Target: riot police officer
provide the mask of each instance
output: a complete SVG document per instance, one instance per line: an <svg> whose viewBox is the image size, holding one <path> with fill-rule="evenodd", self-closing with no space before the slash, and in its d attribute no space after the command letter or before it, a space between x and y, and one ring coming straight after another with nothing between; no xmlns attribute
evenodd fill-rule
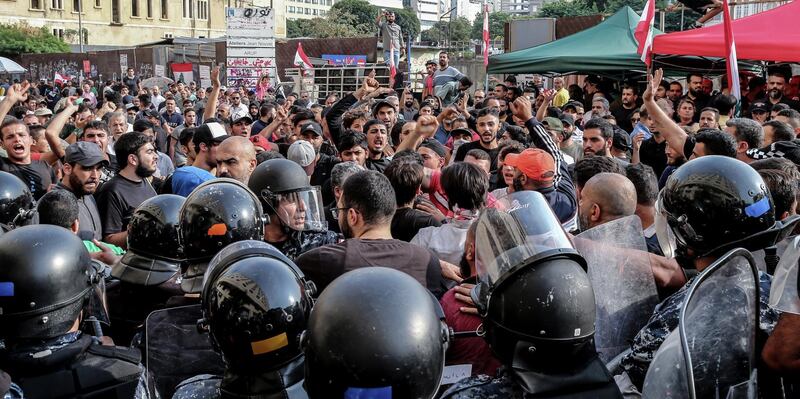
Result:
<svg viewBox="0 0 800 399"><path fill-rule="evenodd" d="M307 251L325 245L335 243L339 240L339 235L327 229L327 223L324 214L324 207L319 187L310 186L308 176L300 165L292 161L284 159L273 159L264 162L257 167L250 177L247 185L259 198L264 208L269 215L269 221L265 233L265 241L273 245L292 260Z"/></svg>
<svg viewBox="0 0 800 399"><path fill-rule="evenodd" d="M442 320L444 315L437 301L424 287L408 274L392 269L380 267L367 267L348 272L336 279L323 291L311 313L308 329L303 338L304 351L306 355L306 389L310 398L390 398L429 399L435 397L443 373L445 352L450 338L449 330Z"/></svg>
<svg viewBox="0 0 800 399"><path fill-rule="evenodd" d="M659 241L666 256L679 255L693 264L697 271L701 272L729 250L739 247L752 251L771 246L787 236L797 222L796 216L782 222L776 221L773 202L762 178L753 168L741 161L729 157L717 156L705 156L690 161L679 168L670 176L656 203L656 227ZM630 380L636 387L641 388L653 357L670 332L678 326L680 311L695 277L680 290L660 303L646 326L635 336L630 352L622 358L621 364ZM768 305L771 277L764 273L759 273L760 315L760 329L770 332L777 321L778 314Z"/></svg>
<svg viewBox="0 0 800 399"><path fill-rule="evenodd" d="M18 226L26 224L32 216L35 205L33 196L30 190L22 180L10 173L6 172L0 171L0 232L10 230Z"/></svg>
<svg viewBox="0 0 800 399"><path fill-rule="evenodd" d="M110 274L120 282L107 290L113 336L116 342L129 342L150 312L162 307L170 297L183 294L176 280L180 275L180 267L184 260L183 250L179 243L178 229L179 213L186 198L177 195L163 194L151 198L140 204L134 212L128 226L127 251L113 267Z"/></svg>
<svg viewBox="0 0 800 399"><path fill-rule="evenodd" d="M185 293L200 293L202 286L202 279L208 263L222 248L236 241L249 240L263 240L265 220L260 202L251 191L241 183L233 179L225 178L218 178L206 182L197 187L187 198L180 211L180 237L186 260L182 267L183 272L182 276L181 287Z"/></svg>
<svg viewBox="0 0 800 399"><path fill-rule="evenodd" d="M471 294L483 320L484 337L495 356L503 365L495 378L482 375L461 380L448 389L441 398L538 397L556 398L563 397L622 398L612 377L598 356L594 342L596 310L594 293L586 271L586 263L574 248L546 200L539 192L523 191L500 199L495 209L486 209L476 222L476 267L480 281Z"/></svg>
<svg viewBox="0 0 800 399"><path fill-rule="evenodd" d="M208 328L213 346L222 353L226 368L223 376L207 375L196 376L181 383L173 398L189 398L248 397L291 399L308 399L303 387L304 371L304 357L299 347L300 335L305 329L312 306L313 283L307 282L299 268L275 248L263 242L247 240L229 245L212 259L206 272L201 298L204 317L200 324Z"/></svg>
<svg viewBox="0 0 800 399"><path fill-rule="evenodd" d="M135 396L142 371L138 351L120 347L100 345L96 338L83 334L78 328L83 317L91 312L84 308L89 303L101 278L90 264L89 254L79 238L65 228L49 225L36 225L18 228L3 235L0 240L0 338L5 343L0 352L0 368L11 373L12 378L28 396L56 398L91 397L131 398Z"/></svg>

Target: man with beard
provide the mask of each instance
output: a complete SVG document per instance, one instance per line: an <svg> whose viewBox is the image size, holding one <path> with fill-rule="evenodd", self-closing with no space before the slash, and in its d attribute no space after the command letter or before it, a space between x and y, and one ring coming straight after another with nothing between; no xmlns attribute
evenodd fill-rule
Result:
<svg viewBox="0 0 800 399"><path fill-rule="evenodd" d="M61 189L70 191L76 197L79 211L79 221L81 231L78 235L83 239L93 239L98 241L102 239L102 225L97 204L93 195L99 185L103 167L108 165L108 161L104 158L103 153L98 146L89 142L77 142L67 147L64 162L62 179L53 189Z"/></svg>
<svg viewBox="0 0 800 399"><path fill-rule="evenodd" d="M237 180L246 185L250 176L257 166L255 149L252 143L247 139L243 137L232 136L223 140L216 150L216 173L217 177L225 177Z"/></svg>
<svg viewBox="0 0 800 399"><path fill-rule="evenodd" d="M455 68L449 65L449 60L448 53L444 51L439 53L439 69L435 72L433 80L434 90L434 94L441 87L448 83L460 80L464 75Z"/></svg>
<svg viewBox="0 0 800 399"><path fill-rule="evenodd" d="M701 110L699 121L699 130L708 129L719 129L719 124L720 112L716 108L710 107L706 107Z"/></svg>
<svg viewBox="0 0 800 399"><path fill-rule="evenodd" d="M151 140L142 133L124 133L114 145L117 161L121 168L117 174L100 188L97 194L97 202L103 228L104 241L126 249L127 243L127 225L134 210L144 201L155 196L156 192L147 178L155 174L157 163L157 152Z"/></svg>
<svg viewBox="0 0 800 399"><path fill-rule="evenodd" d="M626 132L631 132L633 128L630 118L632 114L638 110L638 92L633 86L625 85L622 89L619 103L615 103L610 112L618 122L618 126Z"/></svg>
<svg viewBox="0 0 800 399"><path fill-rule="evenodd" d="M195 160L192 165L187 165L176 170L171 177L172 193L183 196L187 196L198 186L204 182L214 178L214 171L217 166L217 159L216 150L220 143L229 137L222 126L214 122L197 127L192 140L196 153Z"/></svg>
<svg viewBox="0 0 800 399"><path fill-rule="evenodd" d="M695 73L689 73L686 78L688 90L682 98L690 99L695 106L695 114L694 119L696 122L699 118L700 110L704 108L708 105L709 99L703 92L703 81L704 79L702 75Z"/></svg>
<svg viewBox="0 0 800 399"><path fill-rule="evenodd" d="M405 121L412 121L414 117L418 112L418 106L415 106L415 100L412 92L407 89L403 91L403 106L400 111L400 113Z"/></svg>
<svg viewBox="0 0 800 399"><path fill-rule="evenodd" d="M27 126L21 121L15 118L10 118L0 126L0 133L2 141L2 147L6 150L7 158L0 158L0 170L13 174L23 181L37 200L46 193L50 186L56 179L55 174L46 162L39 160L35 161L31 159L31 147L33 142Z"/></svg>
<svg viewBox="0 0 800 399"><path fill-rule="evenodd" d="M615 173L600 173L589 179L581 191L581 196L579 204L579 224L582 231L634 214L636 210L637 201L636 190L632 182L623 175Z"/></svg>
<svg viewBox="0 0 800 399"><path fill-rule="evenodd" d="M491 159L491 171L497 170L497 158L499 151L498 137L497 133L500 127L500 123L499 114L493 108L483 108L478 113L476 120L476 130L481 139L461 145L455 155L455 162L463 161L466 155L470 150L477 149L481 149L487 152Z"/></svg>
<svg viewBox="0 0 800 399"><path fill-rule="evenodd" d="M391 231L391 223L397 207L394 191L387 177L375 171L361 171L345 179L335 213L341 230L346 240L341 243L325 246L308 251L296 259L296 263L310 281L315 283L319 291L323 291L335 278L351 270L372 266L388 267L405 272L425 286L438 298L443 294L446 288L442 277L439 260L427 249L392 238Z"/></svg>
<svg viewBox="0 0 800 399"><path fill-rule="evenodd" d="M373 118L377 119L383 122L387 129L387 131L391 131L394 125L397 121L397 115L398 117L397 109L392 103L386 100L382 100L377 102L373 109Z"/></svg>
<svg viewBox="0 0 800 399"><path fill-rule="evenodd" d="M795 110L800 110L800 103L784 96L786 84L787 76L783 71L777 69L769 72L767 83L767 97L756 101L765 103L769 106L773 106L780 103L786 104Z"/></svg>
<svg viewBox="0 0 800 399"><path fill-rule="evenodd" d="M367 122L364 127L366 134L368 152L366 161L364 166L368 169L377 171L382 173L391 161L391 156L384 155L384 149L388 144L388 129L384 122L374 119Z"/></svg>
<svg viewBox="0 0 800 399"><path fill-rule="evenodd" d="M614 126L605 120L600 118L593 118L584 124L583 143L583 151L584 157L601 156L612 157L611 148L613 144L614 130ZM614 158L624 167L629 163L618 158Z"/></svg>
<svg viewBox="0 0 800 399"><path fill-rule="evenodd" d="M650 137L646 139L646 131L641 131L632 138L635 145L638 140L643 140L638 148L640 162L653 168L655 175L659 177L666 167L667 163L667 158L666 153L667 143L655 122L643 106L640 112L641 122L650 134ZM634 151L638 146L634 145Z"/></svg>

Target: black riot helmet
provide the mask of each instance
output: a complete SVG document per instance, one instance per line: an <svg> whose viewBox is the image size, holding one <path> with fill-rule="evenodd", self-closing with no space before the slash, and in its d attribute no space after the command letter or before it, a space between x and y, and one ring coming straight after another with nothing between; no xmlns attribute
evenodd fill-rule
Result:
<svg viewBox="0 0 800 399"><path fill-rule="evenodd" d="M100 279L91 265L90 257L82 241L69 230L54 225L33 225L18 228L0 237L0 338L13 340L28 339L48 339L65 333L70 330Z"/></svg>
<svg viewBox="0 0 800 399"><path fill-rule="evenodd" d="M596 354L593 342L596 313L595 298L586 270L586 263L573 247L557 218L542 195L534 191L521 191L498 200L496 208L484 210L475 222L476 267L479 281L472 294L483 321L485 337L496 357L505 364L529 371L553 371L570 368Z"/></svg>
<svg viewBox="0 0 800 399"><path fill-rule="evenodd" d="M180 271L180 267L184 257L179 241L178 229L180 210L185 200L182 196L170 194L163 194L151 198L140 204L133 213L128 226L127 251L119 261L112 267L112 276L129 283L148 286L161 284L167 281Z"/></svg>
<svg viewBox="0 0 800 399"><path fill-rule="evenodd" d="M247 240L234 243L226 247L211 260L205 275L201 297L204 319L201 323L208 327L213 343L222 354L228 369L236 373L250 373L277 369L302 355L300 347L300 336L305 329L313 303L312 297L315 293L314 284L306 281L304 275L294 263L272 246L262 241Z"/></svg>
<svg viewBox="0 0 800 399"><path fill-rule="evenodd" d="M311 230L316 231L322 231L327 230L327 223L324 214L324 207L319 187L310 186L308 175L300 165L290 160L284 159L271 159L258 165L250 177L248 183L250 190L258 196L264 208L271 215L277 215L280 221L285 228L297 231Z"/></svg>
<svg viewBox="0 0 800 399"><path fill-rule="evenodd" d="M189 293L200 293L202 280L208 261L224 247L236 241L249 240L263 240L265 223L261 204L252 192L240 182L227 178L217 178L206 182L197 187L186 199L180 211L180 239L186 259L183 268L182 290Z"/></svg>
<svg viewBox="0 0 800 399"><path fill-rule="evenodd" d="M323 291L311 313L308 329L303 338L303 345L306 356L306 389L310 398L385 397L416 399L429 399L436 394L443 372L445 351L450 338L449 329L441 320L443 313L434 297L412 277L397 270L380 267L366 267L346 273L335 280Z"/></svg>
<svg viewBox="0 0 800 399"><path fill-rule="evenodd" d="M702 257L721 253L735 247L743 247L749 250L757 250L772 245L783 234L781 225L776 223L774 207L769 191L759 173L744 162L725 156L705 156L690 161L680 167L670 176L660 194L656 204L656 228L663 251L667 256L680 255L689 258Z"/></svg>
<svg viewBox="0 0 800 399"><path fill-rule="evenodd" d="M11 173L0 171L0 225L4 225L9 229L22 225L25 221L31 217L31 212L34 208L34 199L30 190L23 181Z"/></svg>

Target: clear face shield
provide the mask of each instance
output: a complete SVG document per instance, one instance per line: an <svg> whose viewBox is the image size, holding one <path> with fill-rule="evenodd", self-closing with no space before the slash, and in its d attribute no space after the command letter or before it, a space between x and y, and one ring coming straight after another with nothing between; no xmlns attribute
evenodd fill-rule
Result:
<svg viewBox="0 0 800 399"><path fill-rule="evenodd" d="M677 251L677 242L676 237L669 224L669 219L671 216L664 208L663 201L660 195L655 206L655 225L657 238L662 251L665 257L670 258L675 258Z"/></svg>
<svg viewBox="0 0 800 399"><path fill-rule="evenodd" d="M311 187L298 191L287 193L279 193L274 195L273 204L275 212L284 226L296 231L323 231L327 230L327 223L324 213L324 205L319 187Z"/></svg>
<svg viewBox="0 0 800 399"><path fill-rule="evenodd" d="M511 194L498 200L494 208L486 209L475 222L477 226L475 235L476 255L476 267L480 289L472 295L485 304L485 295L506 275L512 272L527 260L552 251L566 249L574 252L574 248L558 219L553 213L546 200L540 193L533 191L523 191Z"/></svg>

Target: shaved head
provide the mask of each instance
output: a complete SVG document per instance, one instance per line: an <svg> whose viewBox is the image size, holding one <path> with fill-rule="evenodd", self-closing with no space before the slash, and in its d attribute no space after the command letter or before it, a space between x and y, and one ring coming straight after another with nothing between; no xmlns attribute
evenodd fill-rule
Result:
<svg viewBox="0 0 800 399"><path fill-rule="evenodd" d="M587 181L581 192L581 197L579 207L579 219L582 231L601 224L635 214L637 199L635 186L626 176L614 173L599 173Z"/></svg>
<svg viewBox="0 0 800 399"><path fill-rule="evenodd" d="M247 184L250 175L257 165L255 148L251 141L244 137L240 136L232 136L227 138L218 146L216 151L217 169L217 176L233 178L245 184Z"/></svg>

